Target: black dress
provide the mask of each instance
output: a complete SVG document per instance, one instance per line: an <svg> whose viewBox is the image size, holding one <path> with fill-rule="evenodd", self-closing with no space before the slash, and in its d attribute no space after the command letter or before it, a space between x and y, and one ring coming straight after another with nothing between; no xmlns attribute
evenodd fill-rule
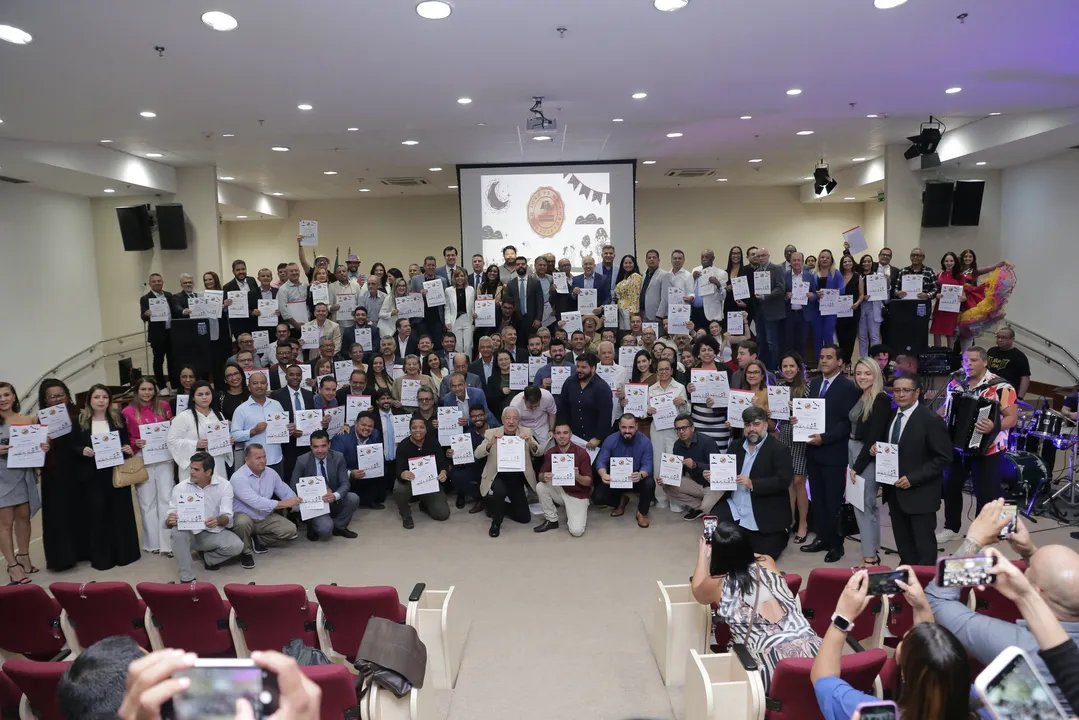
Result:
<svg viewBox="0 0 1079 720"><path fill-rule="evenodd" d="M83 448L92 447L90 430L79 428L72 432L77 433L76 443L79 454L75 473L85 489L86 503L83 513L87 519L87 531L85 542L88 547L92 567L97 570L108 570L114 567L127 565L138 560L141 555L132 497L131 487L114 488L112 482L113 468L96 470L94 458L81 455ZM120 431L121 446L129 444L129 436L123 424L115 425L110 418L108 422L110 430Z"/></svg>
<svg viewBox="0 0 1079 720"><path fill-rule="evenodd" d="M85 486L75 470L80 464L83 445L79 439L79 429L74 427L71 433L50 440L50 448L41 472L41 487L43 546L48 570L56 572L72 569L79 562L91 560L90 547L86 540L88 534L87 499ZM77 419L78 413L73 406L68 405L69 418Z"/></svg>
<svg viewBox="0 0 1079 720"><path fill-rule="evenodd" d="M842 358L844 362L849 364L852 360L854 347L857 337L860 308L853 310L853 317L836 317L836 337L841 349ZM858 302L861 274L853 273L850 281L846 282L841 292L842 295L853 295L853 302ZM862 349L862 355L868 354L868 349Z"/></svg>
<svg viewBox="0 0 1079 720"><path fill-rule="evenodd" d="M236 409L245 402L250 396L246 390L238 394L233 394L226 391L221 391L218 395L218 402L220 411L223 416L231 422Z"/></svg>

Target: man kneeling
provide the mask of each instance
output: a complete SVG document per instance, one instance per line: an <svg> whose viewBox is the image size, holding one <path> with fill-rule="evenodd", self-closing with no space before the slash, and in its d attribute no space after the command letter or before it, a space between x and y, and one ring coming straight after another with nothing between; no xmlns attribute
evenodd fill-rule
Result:
<svg viewBox="0 0 1079 720"><path fill-rule="evenodd" d="M177 562L180 582L185 583L196 581L191 568L192 560L191 549L201 551L205 570L211 571L217 570L219 565L240 554L243 549L243 543L238 536L228 529L233 523L233 489L229 482L214 475L215 460L208 452L200 451L192 455L190 463L190 479L179 483L172 491L165 527L170 528L173 551ZM186 507L200 507L204 528L190 529L179 529L179 507L182 503Z"/></svg>
<svg viewBox="0 0 1079 720"><path fill-rule="evenodd" d="M245 464L230 477L235 497L235 531L244 544L240 565L246 569L254 569L253 553L266 553L268 546L281 545L295 539L297 535L295 526L284 516L277 514L276 510L289 511L299 507L301 501L274 470L266 466L266 453L264 447L257 443L248 443L245 448Z"/></svg>
<svg viewBox="0 0 1079 720"><path fill-rule="evenodd" d="M592 486L592 470L590 457L583 448L571 442L572 432L568 423L560 423L555 426L553 435L555 443L545 454L539 477L537 492L545 519L533 531L540 533L559 528L557 505L566 506L567 523L570 534L576 538L584 534ZM570 484L555 484L553 466L556 456L564 461L567 455L570 459L574 481Z"/></svg>
<svg viewBox="0 0 1079 720"><path fill-rule="evenodd" d="M358 495L349 491L350 485L346 460L342 453L330 449L330 438L325 430L317 430L310 434L310 451L297 458L291 482L295 487L301 479L307 477L320 477L324 479L327 491L321 500L329 505L329 513L306 520L308 540L329 540L331 535L353 539L358 535L348 527L359 504Z"/></svg>

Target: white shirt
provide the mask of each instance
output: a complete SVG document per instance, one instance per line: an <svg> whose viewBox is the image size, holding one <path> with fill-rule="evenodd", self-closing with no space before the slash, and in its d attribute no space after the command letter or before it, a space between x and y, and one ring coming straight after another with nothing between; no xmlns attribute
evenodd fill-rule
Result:
<svg viewBox="0 0 1079 720"><path fill-rule="evenodd" d="M898 410L895 417L889 426L885 441L891 443L893 429L896 421L902 416L902 423L899 434L901 439L902 435L906 430L910 420L911 415L919 404L916 400L913 405L905 410Z"/></svg>
<svg viewBox="0 0 1079 720"><path fill-rule="evenodd" d="M692 273L684 267L676 272L672 270L669 274L670 278L670 286L675 287L679 287L683 292L683 296L688 296L693 295L694 283Z"/></svg>
<svg viewBox="0 0 1079 720"><path fill-rule="evenodd" d="M203 488L189 480L182 481L173 488L169 503L169 514L177 512L180 497L194 493L202 493L204 500L204 518L227 516L229 528L233 525L233 499L234 495L231 483L215 473L211 478L210 484ZM224 528L219 525L213 528L206 528L191 532L196 535L205 531L213 534L220 533Z"/></svg>
<svg viewBox="0 0 1079 720"><path fill-rule="evenodd" d="M288 392L293 411L309 409L303 405L303 399L302 388L295 390L290 386L284 386ZM299 404L297 404L297 399L299 400Z"/></svg>

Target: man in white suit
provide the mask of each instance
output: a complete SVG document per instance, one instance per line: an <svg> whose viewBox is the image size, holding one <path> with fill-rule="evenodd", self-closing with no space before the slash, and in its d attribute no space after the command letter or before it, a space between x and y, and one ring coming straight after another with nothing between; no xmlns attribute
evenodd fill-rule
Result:
<svg viewBox="0 0 1079 720"><path fill-rule="evenodd" d="M651 249L646 252L646 269L643 280L640 295L640 312L644 320L648 322L657 322L667 317L667 309L668 303L667 290L670 286L670 277L668 272L660 267L660 260L658 251Z"/></svg>
<svg viewBox="0 0 1079 720"><path fill-rule="evenodd" d="M695 328L707 328L708 322L715 320L725 321L724 310L724 303L727 284L729 280L728 275L725 270L714 266L715 254L712 249L704 249L701 253L701 264L693 269L692 274L694 280L691 319ZM701 295L701 289L705 283L710 283L715 286L713 294Z"/></svg>

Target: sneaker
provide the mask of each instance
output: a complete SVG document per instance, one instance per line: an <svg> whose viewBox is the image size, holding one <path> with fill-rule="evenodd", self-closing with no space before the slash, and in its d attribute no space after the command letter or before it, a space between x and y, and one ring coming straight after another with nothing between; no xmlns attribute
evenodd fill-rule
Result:
<svg viewBox="0 0 1079 720"><path fill-rule="evenodd" d="M241 566L245 569L254 569L255 565L254 558L252 554L246 553L241 555Z"/></svg>
<svg viewBox="0 0 1079 720"><path fill-rule="evenodd" d="M656 498L655 503L656 508L665 509L669 508L669 503L668 499L664 497L665 498Z"/></svg>
<svg viewBox="0 0 1079 720"><path fill-rule="evenodd" d="M681 513L685 511L684 506L680 504L670 500L669 504L669 508L672 513Z"/></svg>
<svg viewBox="0 0 1079 720"><path fill-rule="evenodd" d="M261 554L265 553L269 550L257 535L252 535L252 549L255 554Z"/></svg>
<svg viewBox="0 0 1079 720"><path fill-rule="evenodd" d="M696 509L690 509L682 518L687 521L691 521L699 519L703 514L702 510Z"/></svg>
<svg viewBox="0 0 1079 720"><path fill-rule="evenodd" d="M946 528L936 533L935 538L937 543L944 543L959 538L959 534L949 529Z"/></svg>

